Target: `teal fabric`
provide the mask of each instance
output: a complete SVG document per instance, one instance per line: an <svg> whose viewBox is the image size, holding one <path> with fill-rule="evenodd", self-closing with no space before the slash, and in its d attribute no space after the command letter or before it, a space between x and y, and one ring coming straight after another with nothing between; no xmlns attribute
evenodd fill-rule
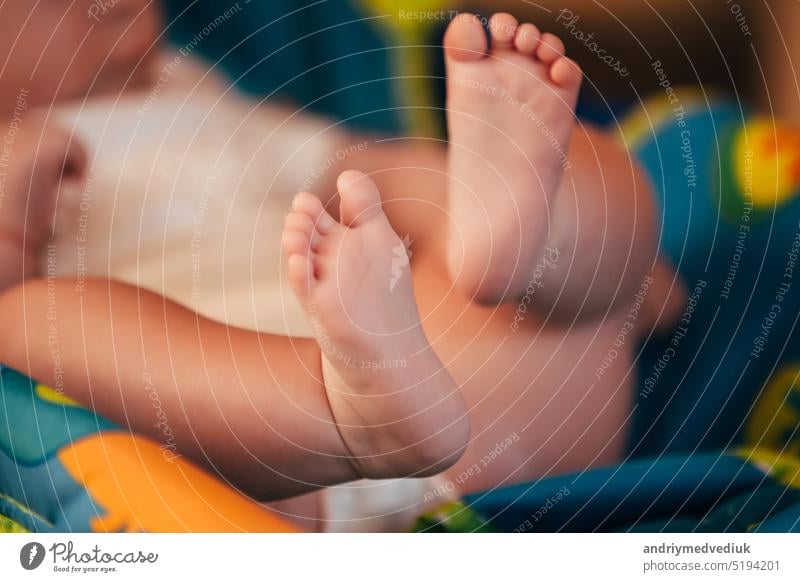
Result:
<svg viewBox="0 0 800 582"><path fill-rule="evenodd" d="M75 481L65 470L57 456L58 450L84 437L102 431L118 429L116 425L81 407L49 402L36 395L36 382L7 367L0 367L0 514L10 518L28 530L38 532L90 532L90 519L105 512L97 505L83 486Z"/></svg>
<svg viewBox="0 0 800 582"><path fill-rule="evenodd" d="M759 533L800 533L800 503L772 516L757 527L755 531Z"/></svg>
<svg viewBox="0 0 800 582"><path fill-rule="evenodd" d="M0 514L12 519L29 531L40 533L61 532L87 533L92 531L90 524L91 519L105 514L104 509L93 500L87 490L67 473L57 457L53 457L33 466L23 465L7 455L4 451L0 450Z"/></svg>
<svg viewBox="0 0 800 582"><path fill-rule="evenodd" d="M391 54L375 23L345 0L254 0L239 3L241 9L196 44L196 51L227 74L241 89L254 95L285 100L318 113L344 120L355 128L396 132L401 130L401 117L397 114L391 74ZM174 0L164 2L171 41L178 47L185 46L231 5L203 0L187 3Z"/></svg>
<svg viewBox="0 0 800 582"><path fill-rule="evenodd" d="M34 390L37 383L17 372L3 366L0 370L0 450L9 458L13 457L19 464L27 466L37 466L51 458L59 448L84 436L104 430L116 428L114 424L98 416L84 408L51 403L36 397Z"/></svg>
<svg viewBox="0 0 800 582"><path fill-rule="evenodd" d="M630 461L614 467L551 478L466 497L464 503L483 518L486 527L498 532L534 533L551 532L674 532L678 533L721 532L800 532L800 491L779 483L752 464L731 455L710 454L665 456L657 459Z"/></svg>
<svg viewBox="0 0 800 582"><path fill-rule="evenodd" d="M800 221L800 199L795 198L776 208L755 209L746 216L740 201L737 205L730 178L737 163L741 163L732 145L733 137L747 128L748 119L735 103L718 101L710 106L690 107L683 127L670 118L637 147L636 153L652 177L662 210L661 251L673 263L690 294L698 288L697 302L684 335L676 328L660 337L654 337L645 343L636 366L639 379L634 430L630 448L632 455L650 457L666 453L718 450L741 445L747 417L770 377L784 365L800 363L800 335L797 324L800 313L800 283L794 282L785 294L778 296L782 283L793 281L784 277ZM769 328L765 349L755 357L752 353L766 321ZM797 437L797 426L778 443L768 443L779 450ZM684 170L692 163L697 176L696 187L690 187ZM773 304L781 304L778 318L768 318ZM787 398L800 398L796 391ZM800 421L800 402L796 409Z"/></svg>
<svg viewBox="0 0 800 582"><path fill-rule="evenodd" d="M678 456L649 460L634 461L610 468L551 478L468 497L464 500L473 510L488 518L492 527L499 531L542 532L556 531L565 532L611 531L633 528L638 523L677 518L683 514L699 516L722 498L736 495L762 483L765 477L763 473L736 457L713 455Z"/></svg>

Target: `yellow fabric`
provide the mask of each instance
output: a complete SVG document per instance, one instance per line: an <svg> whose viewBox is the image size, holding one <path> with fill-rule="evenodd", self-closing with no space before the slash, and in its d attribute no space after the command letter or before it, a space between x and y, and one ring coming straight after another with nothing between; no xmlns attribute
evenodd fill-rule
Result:
<svg viewBox="0 0 800 582"><path fill-rule="evenodd" d="M60 393L49 387L42 384L38 384L35 389L36 395L44 401L65 406L74 407L81 407L81 405L75 401L61 393Z"/></svg>
<svg viewBox="0 0 800 582"><path fill-rule="evenodd" d="M792 364L783 367L777 372L762 391L749 416L745 428L745 442L751 446L782 450L787 447L786 436L792 434L800 422L800 411L795 403L800 401L800 365ZM800 440L789 442L790 449L785 451L800 459Z"/></svg>
<svg viewBox="0 0 800 582"><path fill-rule="evenodd" d="M762 391L746 421L744 436L744 446L737 451L738 455L762 469L784 485L800 489L800 440L791 438L800 422L800 409L797 404L800 400L800 364L794 362L779 369Z"/></svg>
<svg viewBox="0 0 800 582"><path fill-rule="evenodd" d="M735 139L736 178L741 191L751 193L754 206L761 209L771 209L780 206L794 198L800 191L800 129L776 125L774 120L765 118L748 121Z"/></svg>
<svg viewBox="0 0 800 582"><path fill-rule="evenodd" d="M17 522L1 514L0 515L0 533L29 533L27 529Z"/></svg>
<svg viewBox="0 0 800 582"><path fill-rule="evenodd" d="M794 489L800 489L800 460L789 455L767 449L757 448L749 449L747 448L737 449L736 453L739 457L759 468L778 482Z"/></svg>
<svg viewBox="0 0 800 582"><path fill-rule="evenodd" d="M433 32L447 21L440 18L409 18L408 13L433 13L454 10L458 3L451 0L407 0L401 3L391 0L356 0L367 14L378 16L376 23L383 28L389 36L391 46L405 47L401 50L391 50L399 106L408 108L403 111L408 132L413 136L435 137L441 134L441 112L432 108L435 104L432 88L437 81L431 78L433 71L433 64L430 59L432 49L428 46Z"/></svg>

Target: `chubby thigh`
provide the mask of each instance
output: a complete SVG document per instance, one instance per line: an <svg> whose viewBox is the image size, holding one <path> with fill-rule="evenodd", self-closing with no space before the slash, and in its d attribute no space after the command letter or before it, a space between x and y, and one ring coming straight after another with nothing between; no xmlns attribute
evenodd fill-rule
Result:
<svg viewBox="0 0 800 582"><path fill-rule="evenodd" d="M470 410L471 442L463 458L447 473L452 487L464 494L547 476L615 463L624 457L633 405L632 385L636 377L632 356L638 344L636 335L645 324L640 301L632 297L629 307L624 304L611 315L586 321L547 323L546 318L525 309L524 302L497 307L481 307L453 293L448 279L436 258L421 256L414 265L415 288L423 323L430 342L461 388Z"/></svg>
<svg viewBox="0 0 800 582"><path fill-rule="evenodd" d="M418 513L463 494L468 494L557 474L617 463L624 457L632 412L633 354L638 342L635 335L645 322L641 301L634 298L615 315L587 322L545 325L542 318L513 304L499 308L481 307L454 293L441 256L432 249L421 248L415 253L412 269L421 319L429 340L463 392L469 408L472 428L471 441L462 459L440 477L420 481ZM335 508L329 507L338 497L324 490L269 505L309 530L331 530ZM359 515L371 511L384 517L409 508L409 502L369 509L366 497L358 507Z"/></svg>

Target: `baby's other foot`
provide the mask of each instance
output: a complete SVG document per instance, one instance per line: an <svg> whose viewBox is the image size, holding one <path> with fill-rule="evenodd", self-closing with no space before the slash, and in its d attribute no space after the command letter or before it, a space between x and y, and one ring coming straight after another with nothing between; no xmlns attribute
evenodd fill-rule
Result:
<svg viewBox="0 0 800 582"><path fill-rule="evenodd" d="M520 24L509 14L495 14L490 21L491 48L479 20L474 15L460 14L450 25L444 39L447 69L451 225L448 240L448 264L455 283L461 291L479 302L494 303L516 299L522 295L542 254L549 227L549 209L568 165L567 152L575 121L574 110L583 74L577 65L565 57L563 41L551 34L543 34L532 24Z"/></svg>
<svg viewBox="0 0 800 582"><path fill-rule="evenodd" d="M356 471L364 478L434 475L458 460L468 440L468 423L465 405L456 384L430 346L421 325L413 291L405 245L391 227L381 207L380 195L374 183L361 172L347 171L338 178L341 223L334 220L315 196L303 192L295 199L292 213L287 217L282 243L288 260L288 282L305 309L322 353L322 370L331 409Z"/></svg>

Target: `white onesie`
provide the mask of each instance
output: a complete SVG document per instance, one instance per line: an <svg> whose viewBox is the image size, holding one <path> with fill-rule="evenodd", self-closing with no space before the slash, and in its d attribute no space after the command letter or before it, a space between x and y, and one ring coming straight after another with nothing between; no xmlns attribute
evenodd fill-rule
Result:
<svg viewBox="0 0 800 582"><path fill-rule="evenodd" d="M161 79L150 93L129 94L119 99L94 99L54 110L55 116L88 148L89 174L83 187L64 187L60 193L51 252L56 254L56 275L82 278L86 276L112 277L160 293L208 317L242 327L281 335L311 336L300 311L282 276L280 246L283 219L293 197L328 161L343 136L334 124L278 106L264 106L245 98L197 62L184 58L175 67L173 55L165 54L159 68Z"/></svg>

